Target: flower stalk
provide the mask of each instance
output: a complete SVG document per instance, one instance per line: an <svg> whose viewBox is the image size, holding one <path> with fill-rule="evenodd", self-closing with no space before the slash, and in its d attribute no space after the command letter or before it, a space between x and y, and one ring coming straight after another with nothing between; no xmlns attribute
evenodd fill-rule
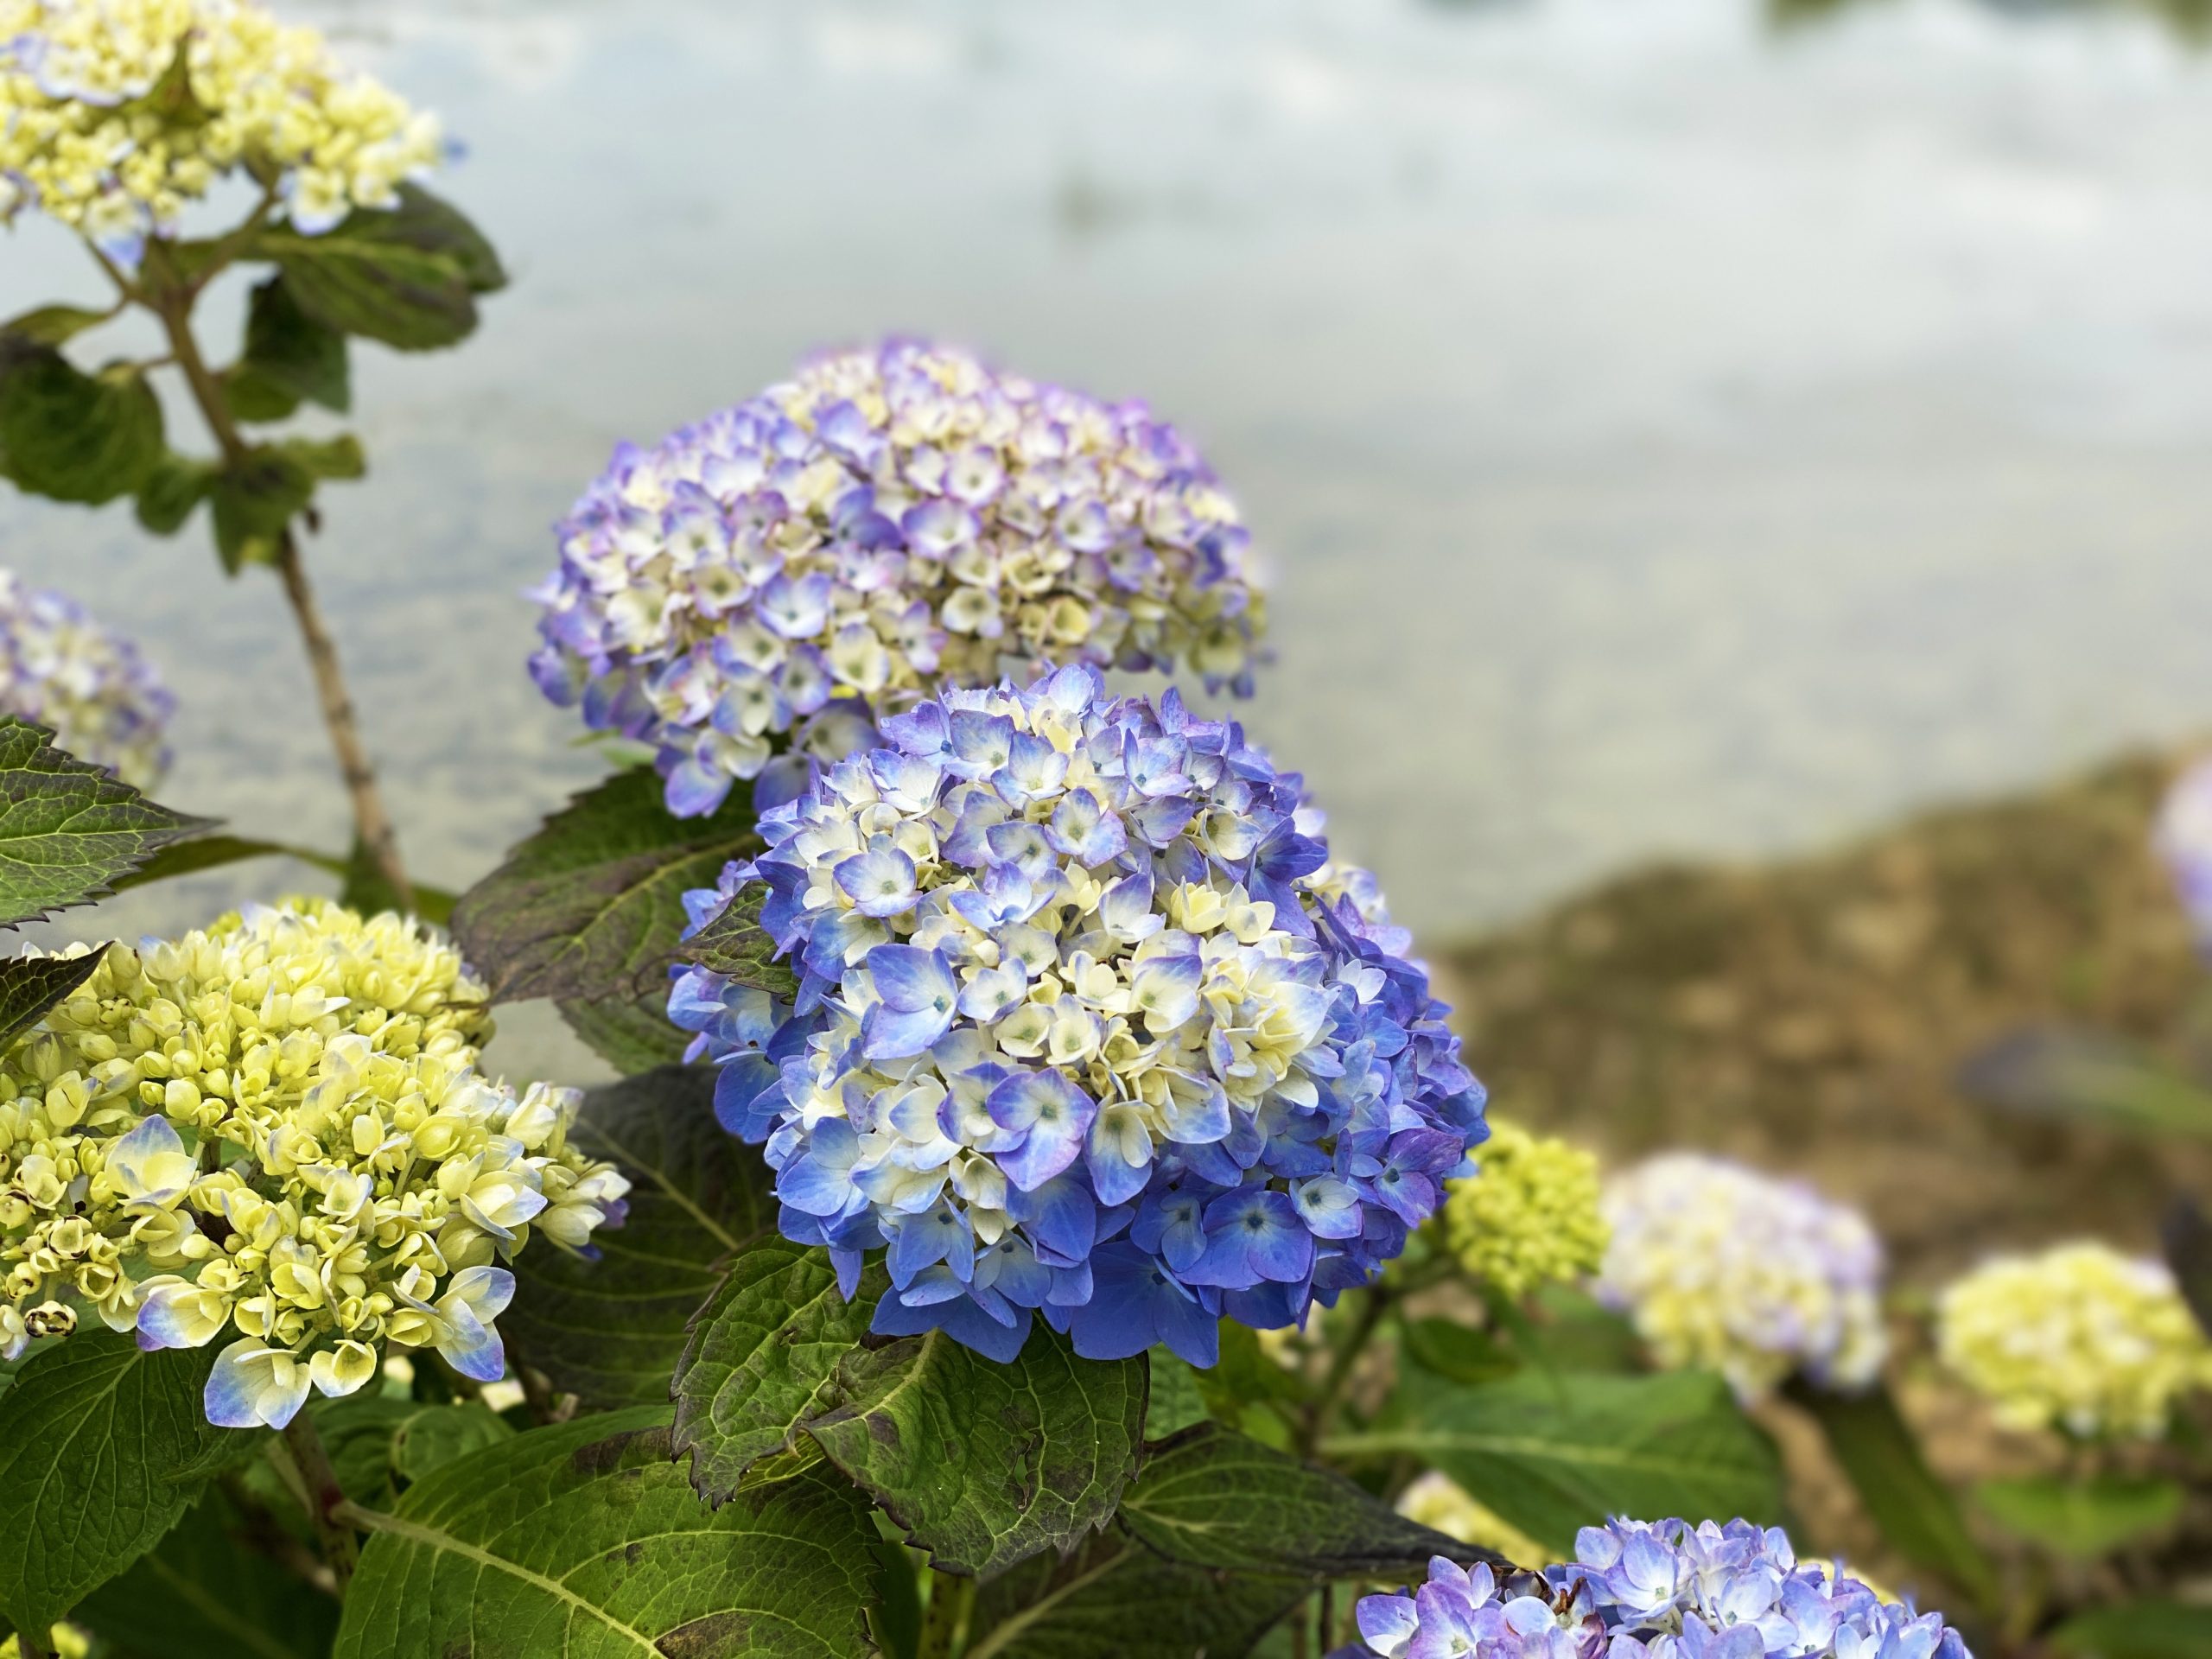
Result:
<svg viewBox="0 0 2212 1659"><path fill-rule="evenodd" d="M310 1519L321 1545L322 1557L334 1577L338 1594L342 1598L359 1560L358 1537L351 1523L341 1513L347 1503L332 1463L308 1412L296 1414L282 1430L285 1446L299 1475Z"/></svg>

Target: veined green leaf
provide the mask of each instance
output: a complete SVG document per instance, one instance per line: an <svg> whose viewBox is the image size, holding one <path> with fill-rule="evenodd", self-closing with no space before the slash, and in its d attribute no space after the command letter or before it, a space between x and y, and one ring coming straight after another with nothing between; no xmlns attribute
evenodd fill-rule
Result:
<svg viewBox="0 0 2212 1659"><path fill-rule="evenodd" d="M187 817L149 800L130 786L53 747L51 733L11 716L0 716L0 925L11 925L99 898L164 847L208 828L208 821Z"/></svg>
<svg viewBox="0 0 2212 1659"><path fill-rule="evenodd" d="M53 349L20 335L0 334L0 471L26 491L63 501L98 505L135 492L164 453L162 416L158 399L137 365L119 365L87 376Z"/></svg>
<svg viewBox="0 0 2212 1659"><path fill-rule="evenodd" d="M267 421L288 417L306 400L342 414L350 407L350 385L346 340L343 334L306 315L281 273L256 286L250 298L243 355L223 376L224 392L233 413L240 420Z"/></svg>
<svg viewBox="0 0 2212 1659"><path fill-rule="evenodd" d="M1220 1573L1172 1561L1117 1534L1090 1539L1067 1559L1040 1555L982 1586L976 1603L972 1635L963 1659L1192 1659L1198 1655L1238 1656L1249 1653L1265 1633L1311 1592L1311 1581L1302 1577Z"/></svg>
<svg viewBox="0 0 2212 1659"><path fill-rule="evenodd" d="M165 452L149 470L137 488L135 514L142 525L153 533L164 536L174 534L188 521L193 512L212 493L220 471L214 464Z"/></svg>
<svg viewBox="0 0 2212 1659"><path fill-rule="evenodd" d="M1156 1345L1147 1352L1149 1380L1144 1438L1148 1444L1165 1440L1187 1428L1212 1420L1193 1367L1163 1345Z"/></svg>
<svg viewBox="0 0 2212 1659"><path fill-rule="evenodd" d="M210 1491L168 1534L155 1549L90 1596L72 1616L124 1654L144 1659L325 1659L340 1620L338 1601L283 1569L247 1541L245 1522L222 1494Z"/></svg>
<svg viewBox="0 0 2212 1659"><path fill-rule="evenodd" d="M601 1001L563 999L556 1006L571 1031L620 1075L632 1075L683 1062L690 1035L672 1025L666 1016L666 991L657 989L639 999L616 997Z"/></svg>
<svg viewBox="0 0 2212 1659"><path fill-rule="evenodd" d="M391 209L358 209L332 230L311 238L279 226L261 232L249 248L249 257L276 260L290 296L310 319L337 333L370 338L404 352L453 346L474 330L477 321L475 296L503 286L505 277L490 245L460 212L418 186L403 185L399 203Z"/></svg>
<svg viewBox="0 0 2212 1659"><path fill-rule="evenodd" d="M798 989L798 976L788 965L775 959L775 944L759 924L764 890L755 884L732 899L696 935L677 945L677 955L734 982L789 999Z"/></svg>
<svg viewBox="0 0 2212 1659"><path fill-rule="evenodd" d="M96 970L106 948L104 944L75 957L18 957L0 959L0 1046L10 1043L67 998Z"/></svg>

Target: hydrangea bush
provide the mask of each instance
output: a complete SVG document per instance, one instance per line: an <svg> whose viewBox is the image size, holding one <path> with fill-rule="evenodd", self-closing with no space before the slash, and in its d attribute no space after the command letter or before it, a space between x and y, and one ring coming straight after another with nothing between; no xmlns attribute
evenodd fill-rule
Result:
<svg viewBox="0 0 2212 1659"><path fill-rule="evenodd" d="M1245 529L1214 474L1184 436L1138 403L1108 404L1078 392L996 372L969 354L939 344L897 340L817 359L787 382L642 449L626 444L557 528L561 563L535 595L544 608L532 671L550 698L580 706L589 727L655 744L672 812L710 812L740 779L760 778L763 804L790 798L817 764L872 745L869 717L895 713L946 687L991 686L1010 668L1050 663L1188 673L1249 695L1265 614Z"/></svg>
<svg viewBox="0 0 2212 1659"><path fill-rule="evenodd" d="M156 671L131 639L103 626L78 603L62 593L29 587L13 573L0 569L0 712L50 728L63 747L143 790L157 784L169 763L165 734L175 704Z"/></svg>

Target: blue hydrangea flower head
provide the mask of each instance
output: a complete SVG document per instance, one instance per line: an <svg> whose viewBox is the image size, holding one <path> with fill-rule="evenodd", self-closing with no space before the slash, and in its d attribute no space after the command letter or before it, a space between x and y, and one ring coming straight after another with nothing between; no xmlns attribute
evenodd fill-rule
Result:
<svg viewBox="0 0 2212 1659"><path fill-rule="evenodd" d="M170 755L164 739L175 702L155 669L130 639L106 628L63 593L29 588L11 573L0 569L0 712L41 724L55 732L57 746L90 764L105 767L137 788L151 789L167 769Z"/></svg>
<svg viewBox="0 0 2212 1659"><path fill-rule="evenodd" d="M544 607L532 676L556 703L579 703L588 725L655 745L671 810L686 816L714 810L737 780L759 778L756 803L789 799L822 765L875 744L871 718L911 707L944 686L982 687L1047 662L1166 672L1185 664L1211 685L1249 693L1265 610L1246 531L1214 474L1184 436L1136 403L1116 404L998 373L957 349L902 340L823 358L756 397L674 433L649 450L626 445L558 526L560 567L532 595Z"/></svg>
<svg viewBox="0 0 2212 1659"><path fill-rule="evenodd" d="M951 690L883 721L887 746L836 762L804 794L762 817L766 851L687 901L700 923L740 893L760 898L761 924L800 979L790 1004L699 969L678 974L669 1012L721 1070L716 1109L727 1128L766 1147L788 1236L828 1246L850 1287L865 1251L882 1248L892 1285L874 1319L887 1335L939 1327L985 1354L1011 1357L1039 1316L1090 1357L1121 1357L1163 1342L1196 1364L1214 1363L1221 1315L1262 1328L1287 1325L1395 1257L1485 1134L1482 1096L1428 988L1359 873L1333 868L1297 774L1279 772L1234 723L1195 720L1177 696L1109 700L1095 670L1068 666L1027 686Z"/></svg>
<svg viewBox="0 0 2212 1659"><path fill-rule="evenodd" d="M1365 1597L1356 1610L1364 1648L1349 1650L1392 1659L1971 1659L1961 1638L1940 1616L1888 1600L1857 1578L1798 1560L1786 1535L1738 1519L1723 1525L1671 1519L1649 1524L1622 1519L1579 1533L1575 1560L1499 1581L1485 1565L1465 1570L1441 1557L1432 1562L1429 1581L1408 1594Z"/></svg>

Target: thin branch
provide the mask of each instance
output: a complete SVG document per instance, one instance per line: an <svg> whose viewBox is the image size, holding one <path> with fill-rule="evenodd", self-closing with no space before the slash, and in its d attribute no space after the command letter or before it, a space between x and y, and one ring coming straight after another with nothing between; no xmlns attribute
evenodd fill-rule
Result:
<svg viewBox="0 0 2212 1659"><path fill-rule="evenodd" d="M324 1560L331 1570L341 1599L359 1560L359 1539L345 1512L348 1503L327 1454L307 1411L297 1411L283 1431L283 1439L308 1497L309 1516L321 1544Z"/></svg>

